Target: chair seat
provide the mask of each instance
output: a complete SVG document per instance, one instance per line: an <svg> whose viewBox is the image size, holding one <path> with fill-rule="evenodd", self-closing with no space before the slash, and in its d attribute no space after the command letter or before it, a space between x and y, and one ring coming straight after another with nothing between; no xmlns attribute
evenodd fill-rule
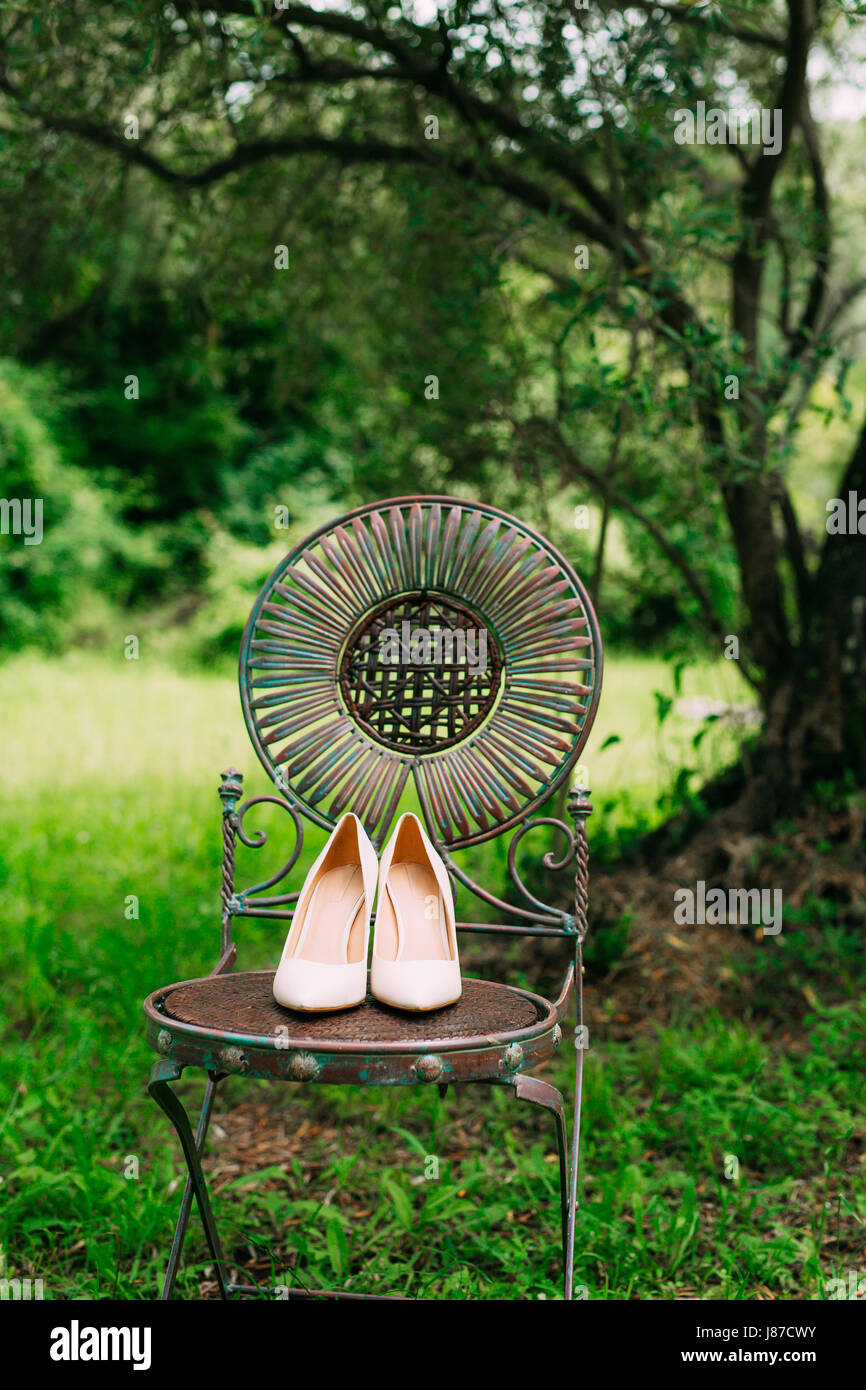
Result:
<svg viewBox="0 0 866 1390"><path fill-rule="evenodd" d="M285 1009L272 998L273 970L211 976L171 985L153 993L145 1003L149 1042L158 1051L181 1065L199 1065L216 1072L232 1072L287 1080L393 1084L505 1078L549 1056L562 1039L555 1005L527 991L488 981L464 978L462 999L442 1009L421 1013L403 1013L368 996L360 1007L332 1013L310 1014Z"/></svg>

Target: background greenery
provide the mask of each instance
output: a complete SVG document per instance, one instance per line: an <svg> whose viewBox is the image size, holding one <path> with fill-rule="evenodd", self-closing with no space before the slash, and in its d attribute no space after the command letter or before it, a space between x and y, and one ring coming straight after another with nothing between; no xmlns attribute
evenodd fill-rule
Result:
<svg viewBox="0 0 866 1390"><path fill-rule="evenodd" d="M440 490L497 503L545 531L585 576L599 609L608 662L604 698L585 758L594 792L591 1018L577 1280L593 1298L824 1297L828 1280L864 1268L863 767L846 724L842 759L799 768L833 722L844 681L863 672L828 608L854 621L866 566L826 571L825 507L855 454L866 401L862 303L864 126L833 105L842 89L856 106L861 33L854 4L818 3L803 51L800 0L689 7L454 4L267 9L261 4L83 0L32 8L0 3L0 492L45 500L43 544L0 535L0 701L5 795L0 806L4 981L0 1059L0 1241L4 1274L45 1279L47 1297L154 1297L179 1199L177 1147L146 1095L141 999L160 983L211 968L218 938L218 771L234 763L263 791L241 719L232 665L257 588L294 541L338 512L380 496ZM554 1136L541 1116L498 1095L385 1093L253 1091L229 1081L217 1107L211 1168L233 1258L257 1278L465 1298L557 1297ZM673 146L670 108L698 101L774 104L785 73L807 65L813 63L767 209L755 209L748 166L731 150ZM671 940L670 884L734 870L786 885L782 939ZM774 719L795 685L806 714L774 731L789 780L758 787L747 816L717 823L718 790L733 767L747 783L760 760L759 718ZM467 949L467 966L548 988L555 969L546 951L492 961ZM214 1287L193 1217L182 1291L209 1296ZM264 926L248 925L246 964L272 964L279 942ZM477 856L478 877L502 884L505 848L494 843ZM742 378L742 406L722 407L719 383L733 370ZM574 1057L562 1056L544 1075L567 1090ZM744 662L721 660L721 635L740 636ZM751 322L742 297L757 275L759 312ZM586 241L590 263L577 271L573 248Z"/></svg>
<svg viewBox="0 0 866 1390"><path fill-rule="evenodd" d="M219 809L216 771L232 762L246 770L251 790L266 790L265 775L253 767L230 669L184 675L146 656L137 663L76 655L50 665L33 656L9 662L0 674L6 774L17 794L4 804L0 829L4 911L5 1031L0 1057L2 1173L0 1233L7 1274L44 1279L46 1298L155 1296L178 1201L179 1153L143 1087L149 1063L140 1002L157 984L211 969L219 941ZM708 1013L689 1010L628 1042L595 1025L587 1062L583 1200L575 1277L592 1298L818 1297L861 1258L864 1201L861 1087L866 1020L858 983L859 938L842 934L826 990L811 967L803 973L820 991L792 1031L773 1018L780 982L771 982L759 1021L737 1019L735 990ZM231 1255L267 1288L287 1281L453 1298L556 1298L560 1289L556 1234L557 1175L553 1129L532 1109L477 1088L436 1095L244 1086L230 1080L218 1101L210 1142L219 1206ZM629 738L633 757L621 763L615 744L596 756L610 794L652 813L655 777L683 753L667 726L655 737L653 688L664 668L613 659L595 745L619 729ZM271 966L281 943L279 928L250 922L241 928L242 966ZM181 1287L189 1297L214 1288L195 1221ZM513 978L539 979L531 946L512 961ZM573 1058L566 1055L543 1073L557 1085L570 1086ZM240 851L239 872L245 882L260 868L251 852ZM199 1102L200 1083L190 1074L180 1089L191 1108ZM701 689L719 691L718 674L705 669L695 675ZM724 1177L729 1152L740 1158L739 1181ZM129 894L139 897L139 920L124 916ZM430 1154L440 1162L438 1179L425 1179ZM279 858L279 819L266 823L278 839L268 854ZM242 1174L232 1167L234 1144L246 1160ZM604 999L603 972L594 969L593 986ZM52 731L34 748L33 727ZM313 833L302 870L320 843ZM809 932L796 956L815 948Z"/></svg>

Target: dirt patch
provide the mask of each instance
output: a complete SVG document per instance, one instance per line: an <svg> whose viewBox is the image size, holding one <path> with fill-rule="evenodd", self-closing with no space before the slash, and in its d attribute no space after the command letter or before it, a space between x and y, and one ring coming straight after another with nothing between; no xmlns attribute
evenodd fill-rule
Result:
<svg viewBox="0 0 866 1390"><path fill-rule="evenodd" d="M861 932L866 914L866 862L863 847L864 810L846 813L817 812L801 818L781 836L739 833L720 816L651 875L642 865L593 876L586 990L588 1023L609 1036L627 1038L689 1011L713 1009L724 1015L749 1017L763 980L761 952L793 952L819 940L831 924ZM695 891L702 882L705 896L715 889L757 889L781 896L781 932L769 939L755 923L689 925L675 921L676 894L684 889ZM780 968L776 1002L760 990L761 1023L784 1031L820 998L826 1003L840 997L831 959L805 982ZM592 965L596 946L628 920L626 949L610 967Z"/></svg>
<svg viewBox="0 0 866 1390"><path fill-rule="evenodd" d="M833 949L815 953L831 927L849 929L854 942L866 916L866 866L863 847L864 813L815 812L792 823L781 836L745 834L720 816L653 872L638 864L592 873L590 943L585 987L586 1017L593 1043L647 1037L654 1029L713 1009L723 1016L742 1018L793 1050L804 1045L800 1019L818 1003L846 997ZM208 1169L216 1192L235 1180L273 1166L326 1204L337 1195L326 1190L321 1177L332 1157L344 1151L345 1135L323 1099L312 1089L304 1097L303 1114L287 1105L283 1087L216 1112L210 1132ZM782 893L783 911L781 935L767 940L758 925L681 924L674 921L675 892L700 883L707 889L755 888ZM567 957L562 943L543 940L503 947L501 943L476 936L465 943L463 962L467 971L497 979L517 979L547 996L555 992ZM456 1161L479 1150L485 1115L454 1106L442 1156ZM270 1263L251 1244L229 1254L243 1274L267 1287L272 1274ZM389 1152L393 1162L409 1163L411 1154L397 1135L391 1135ZM613 963L604 960L603 943L620 933L625 947ZM202 1298L218 1296L212 1271L205 1270L198 1288ZM762 968L767 951L784 952L769 983ZM846 1166L862 1164L862 1133L848 1150ZM360 1192L353 1215L360 1221L369 1215ZM804 971L793 966L814 956L818 963ZM802 1201L807 1207L812 1198L804 1186Z"/></svg>

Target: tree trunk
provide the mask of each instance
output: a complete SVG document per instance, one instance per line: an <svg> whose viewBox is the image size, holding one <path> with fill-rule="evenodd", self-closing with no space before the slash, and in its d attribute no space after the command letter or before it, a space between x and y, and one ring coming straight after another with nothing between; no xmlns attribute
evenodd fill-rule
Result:
<svg viewBox="0 0 866 1390"><path fill-rule="evenodd" d="M768 687L764 703L766 723L744 796L746 818L753 826L767 825L791 804L791 797L819 779L837 779L849 773L857 786L866 786L866 535L857 532L856 503L849 511L849 531L844 534L827 534L811 591L803 640L793 652L789 672ZM865 423L837 493L847 506L849 493L866 499L866 427Z"/></svg>

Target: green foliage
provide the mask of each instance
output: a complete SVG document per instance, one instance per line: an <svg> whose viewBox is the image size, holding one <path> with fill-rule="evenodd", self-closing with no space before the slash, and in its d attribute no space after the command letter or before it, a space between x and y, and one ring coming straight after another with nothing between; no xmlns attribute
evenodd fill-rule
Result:
<svg viewBox="0 0 866 1390"><path fill-rule="evenodd" d="M31 405L53 439L58 467L79 469L116 499L109 556L95 587L105 601L185 617L212 604L212 540L221 532L263 548L273 539L272 507L288 504L293 521L328 500L333 511L376 495L447 490L502 504L543 528L590 577L598 570L606 637L615 644L679 655L707 642L707 624L677 554L696 577L723 632L744 630L738 559L719 490L725 479L779 466L792 472L794 498L815 525L851 433L864 378L853 371L845 398L843 363L823 344L816 358L840 383L817 382L803 448L764 399L788 349L773 312L762 313L767 364L748 394L780 456L754 457L742 411L726 410L724 447L708 448L694 417L696 401L714 401L727 372L749 372L742 335L729 329L727 268L742 228L735 180L718 177L725 152L672 145L671 106L737 87L762 102L773 79L761 51L734 41L714 14L696 26L605 9L574 20L572 5L555 0L534 12L541 45L508 7L491 30L487 6L445 5L440 28L393 7L380 21L394 43L434 57L447 32L452 79L494 114L480 122L438 95L395 81L310 82L298 68L298 52L265 6L173 11L147 0L122 6L74 0L10 31L9 58L24 89L40 91L40 119L5 92L0 211L0 352L65 382L64 422L58 434L46 405ZM767 296L804 297L815 236L809 160L796 139L775 185L787 273L775 243L766 253ZM592 240L588 267L574 271L570 181L574 167L614 198L650 252L639 266ZM226 176L184 187L184 173L282 135L302 142L316 131L335 151L239 161ZM18 642L55 620L56 591L17 575L28 591L4 628ZM309 64L369 63L369 45L313 28L302 37ZM217 651L232 628L215 597L201 653ZM690 294L701 317L676 328L663 317L673 295ZM418 156L383 161L354 155L377 137ZM575 43L594 44L587 78L575 89ZM612 504L601 544L601 481L631 505ZM834 176L856 152L832 132ZM527 133L516 164L501 118ZM574 505L591 506L590 528L574 529ZM841 33L828 19L822 41L834 55ZM111 144L133 112L140 135ZM694 344L702 357L698 379L683 364ZM837 251L846 272L858 262L854 247ZM79 492L79 473L72 472L57 497ZM838 176L840 206L856 180ZM439 120L438 140L422 134L431 115ZM278 246L290 252L286 270L274 264ZM129 376L138 377L138 399L124 393ZM438 397L424 395L430 375L438 377ZM82 124L112 138L83 139ZM502 168L524 182L502 185Z"/></svg>
<svg viewBox="0 0 866 1390"><path fill-rule="evenodd" d="M0 464L5 499L30 502L41 507L41 540L29 545L23 533L0 536L0 627L4 644L14 647L37 641L55 651L71 637L81 640L102 636L110 622L109 594L121 603L130 601L138 575L168 564L154 536L134 532L121 522L122 499L63 458L63 396L53 375L0 361Z"/></svg>
<svg viewBox="0 0 866 1390"><path fill-rule="evenodd" d="M834 263L824 273L813 142L794 129L765 216L748 221L740 165L725 151L673 146L671 107L730 96L773 108L780 77L765 48L738 40L717 6L689 17L596 6L576 18L571 0L526 7L458 0L419 26L410 7L355 5L347 23L382 26L387 44L282 21L260 0L205 7L156 0L68 0L29 16L19 4L4 27L0 223L0 459L5 499L43 500L42 543L0 536L0 648L103 644L103 659L7 660L1 672L6 756L17 792L0 810L6 956L0 1023L0 1272L46 1277L48 1297L152 1297L178 1199L178 1150L142 1090L141 998L159 982L211 968L216 954L219 836L213 782L220 767L251 762L228 670L252 596L279 555L325 517L378 495L447 490L504 506L545 531L593 584L611 649L606 701L586 754L594 795L593 862L617 857L670 810L705 810L694 785L737 756L742 734L718 720L687 728L676 707L681 693L743 699L735 662L711 666L719 633L761 629L760 597L745 612L741 566L756 555L757 528L733 535L730 492L762 484L770 501L762 536L796 633L795 598L776 515L779 478L786 477L812 557L866 384L845 340L821 339L792 361L793 330L817 268L841 303L860 275L859 142L839 126L819 130L834 207ZM704 1011L625 1044L598 1037L587 1058L584 1188L576 1277L593 1298L812 1297L859 1259L866 1210L858 1174L864 1028L859 934L822 888L750 962L752 1007L765 1031ZM304 1282L452 1298L556 1296L556 1162L549 1119L479 1087L441 1105L434 1093L305 1092L303 1145L217 1187L231 1250L260 1252L269 1284ZM731 319L737 265L755 237L763 243L755 342ZM838 73L856 3L821 16L822 67ZM631 923L627 913L590 941L590 969L601 973L623 958ZM274 929L250 923L243 944L250 965L274 961ZM493 843L471 857L477 878L505 885L504 848ZM197 1293L207 1258L194 1219L183 1291ZM819 788L822 807L860 806L852 779ZM784 9L746 5L742 23L783 27ZM744 382L740 407L721 405L720 385L732 371ZM548 1077L568 1089L575 1053L564 1047ZM574 243L596 219L588 265L574 265ZM777 1038L806 997L811 1011L794 1038ZM140 636L141 663L122 661L122 634ZM546 876L525 845L521 866L531 887ZM276 137L304 153L258 158ZM375 63L368 77L334 77ZM421 134L435 112L439 139Z"/></svg>
<svg viewBox="0 0 866 1390"><path fill-rule="evenodd" d="M0 1238L7 1274L44 1278L47 1299L154 1297L180 1196L178 1145L142 1087L152 1057L144 1044L141 999L159 984L208 971L217 957L220 836L215 774L231 762L246 771L249 794L269 789L263 772L255 769L229 672L180 676L157 663L144 638L139 663L74 656L60 663L21 657L0 671L10 793L0 811L0 873L4 903L5 983L0 1010ZM851 1131L860 1121L865 1018L860 1003L839 1001L838 980L818 972L810 1014L792 1043L766 1039L736 1019L684 1012L676 1026L625 1044L593 1032L587 1056L581 1206L576 1278L592 1298L820 1297L826 1280L856 1266L866 1212ZM377 1089L373 1098L334 1087L277 1097L260 1133L272 1145L265 1160L241 1176L217 1176L216 1206L232 1251L256 1250L263 1291L290 1283L449 1298L556 1298L560 1287L554 1134L549 1117L479 1086L439 1101L433 1089ZM250 922L238 928L244 967L270 966L281 943L279 926ZM264 851L237 851L242 882L284 858L281 821L265 810L259 822L274 838ZM818 948L822 973L838 943L829 919L802 954L795 931L786 950L801 961L791 980L812 972ZM195 1217L180 1290L197 1297L208 1259ZM222 1091L209 1143L226 1154L218 1132L227 1108L267 1092L232 1079ZM545 1077L566 1090L573 1082L574 1048L564 1047ZM788 997L774 988L761 1003L761 1017L788 1026ZM495 887L505 868L494 841L474 870ZM650 716L658 672L649 665L635 727ZM863 963L851 942L844 954L855 997ZM200 1079L189 1073L180 1090L190 1109L201 1103ZM315 831L296 871L298 881L322 843ZM634 683L634 669L612 663L611 680ZM33 747L33 728L47 727L50 712L52 737ZM737 1181L724 1176L729 1153L740 1162ZM129 894L138 897L139 918L125 916ZM505 961L484 970L507 978Z"/></svg>

